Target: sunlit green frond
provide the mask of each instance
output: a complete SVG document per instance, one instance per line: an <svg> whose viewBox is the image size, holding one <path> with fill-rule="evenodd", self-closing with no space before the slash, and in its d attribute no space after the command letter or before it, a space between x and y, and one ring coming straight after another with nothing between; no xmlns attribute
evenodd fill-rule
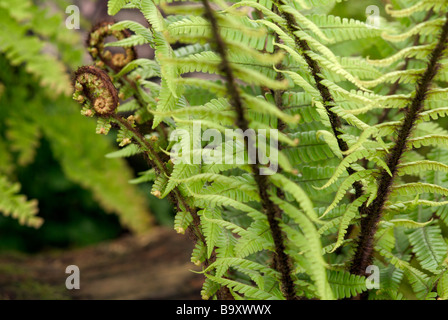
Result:
<svg viewBox="0 0 448 320"><path fill-rule="evenodd" d="M38 209L36 200L27 200L26 196L19 194L20 189L20 185L16 183L14 184L9 181L4 176L0 176L0 212L5 216L10 216L13 218L18 220L20 224L38 228L42 225L43 221L40 217L36 216Z"/></svg>
<svg viewBox="0 0 448 320"><path fill-rule="evenodd" d="M439 269L448 252L448 246L444 240L440 233L440 228L436 225L431 225L414 230L409 236L409 240L413 247L413 251L415 254L422 267L434 273L438 273L443 269Z"/></svg>
<svg viewBox="0 0 448 320"><path fill-rule="evenodd" d="M329 282L336 299L340 299L349 298L365 291L366 289L366 280L364 277L351 274L347 272L341 271L335 271L329 270Z"/></svg>

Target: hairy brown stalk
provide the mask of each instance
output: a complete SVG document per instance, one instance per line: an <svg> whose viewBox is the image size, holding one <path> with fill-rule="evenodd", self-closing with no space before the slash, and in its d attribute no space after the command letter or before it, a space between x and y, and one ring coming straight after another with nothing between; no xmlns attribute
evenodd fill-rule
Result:
<svg viewBox="0 0 448 320"><path fill-rule="evenodd" d="M154 168L161 174L169 176L169 172L164 163L152 146L144 137L137 128L134 128L127 120L114 113L113 117L120 125L133 133L138 144L147 149L147 153L144 153L145 159L150 167ZM185 210L191 214L193 221L189 226L187 230L190 237L196 244L199 241L206 244L206 240L201 230L201 223L200 218L197 212L197 208L190 206L187 200L180 192L176 186L169 194L168 197L173 204L177 206L177 211ZM219 289L217 293L216 293L219 300L227 300L231 298L228 288L224 287ZM203 264L204 268L208 268L212 263L216 261L216 254L214 250L213 251L210 258L206 258Z"/></svg>
<svg viewBox="0 0 448 320"><path fill-rule="evenodd" d="M132 88L133 90L133 96L134 98L137 102L140 107L146 110L147 108L147 104L143 99L143 98L139 92L138 87L136 82L131 79L126 75L123 75L119 80L122 85L124 86L126 81ZM167 143L168 139L166 129L166 125L162 122L154 129L150 129L147 131L152 132L157 131L161 140L163 143ZM151 121L151 125L152 125L152 121L154 118L152 115Z"/></svg>
<svg viewBox="0 0 448 320"><path fill-rule="evenodd" d="M317 61L311 58L307 52L311 50L307 42L295 35L294 31L299 31L296 26L294 17L290 14L281 10L280 7L281 4L277 1L274 2L282 16L286 21L288 31L291 36L293 36L296 46L305 60L309 68L316 85L316 87L320 94L325 109L329 118L333 133L336 138L339 148L343 152L349 150L348 144L339 136L342 134L342 122L339 116L331 110L336 104L334 99L329 89L322 83L323 79L321 76L321 69ZM363 193L362 183L356 182L353 185L355 192L355 198L360 197ZM350 167L346 169L350 175L356 172Z"/></svg>
<svg viewBox="0 0 448 320"><path fill-rule="evenodd" d="M152 145L144 138L144 136L125 119L120 116L121 115L113 114L113 119L117 121L120 125L133 133L138 143L146 148L148 153L148 157L147 160L152 167L159 173L164 175L169 176L169 172L159 155L154 149ZM193 222L194 228L190 230L193 234L196 241L201 241L206 244L203 234L199 231L200 221L200 217L198 216L196 208L190 206L187 201L176 187L171 192L174 197L181 205L181 209L187 210L191 214L193 218Z"/></svg>
<svg viewBox="0 0 448 320"><path fill-rule="evenodd" d="M257 185L262 205L267 214L268 221L274 241L276 257L276 266L281 275L281 279L282 289L287 300L297 300L294 283L292 276L292 269L290 263L290 259L285 251L284 236L277 219L281 214L280 208L270 200L268 193L268 184L267 176L259 174L259 166L256 162L252 167L254 178ZM226 85L231 105L233 106L237 114L236 121L236 126L245 131L249 129L249 124L245 114L245 110L235 77L227 56L227 45L221 36L219 26L213 10L208 0L201 0L205 9L205 16L211 25L212 34L216 47L216 51L220 56L222 61L220 67L223 74L226 80ZM249 135L246 146L255 143Z"/></svg>
<svg viewBox="0 0 448 320"><path fill-rule="evenodd" d="M419 114L423 108L425 100L430 89L430 87L440 67L439 62L443 57L448 45L448 14L446 14L447 19L442 28L440 36L437 45L431 54L425 71L417 83L415 95L406 109L406 114L393 147L387 156L386 163L392 174L392 177L383 169L377 181L378 185L378 192L377 196L370 206L366 210L367 216L364 220L361 226L361 232L358 238L356 251L352 261L350 272L359 275L365 275L366 268L371 264L372 260L374 237L384 209L384 204L388 199L394 179L396 175L398 165L403 154L407 148L407 143Z"/></svg>

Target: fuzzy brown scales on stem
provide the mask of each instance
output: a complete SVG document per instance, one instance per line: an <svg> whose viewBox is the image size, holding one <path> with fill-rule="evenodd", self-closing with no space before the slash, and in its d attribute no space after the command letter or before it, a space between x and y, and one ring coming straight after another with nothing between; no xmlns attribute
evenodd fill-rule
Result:
<svg viewBox="0 0 448 320"><path fill-rule="evenodd" d="M120 125L133 133L138 144L148 151L145 154L145 159L148 163L148 165L154 168L158 173L168 177L170 173L160 155L156 152L151 144L141 133L141 132L128 121L120 116L116 114L113 117ZM183 196L177 187L176 187L169 193L168 198L173 204L177 206L177 211L186 211L192 216L193 220L192 224L188 228L188 233L194 242L201 242L206 244L205 238L201 231L200 218L195 207L191 206L190 205L186 197ZM210 259L205 258L204 265L206 269L214 260L214 256Z"/></svg>
<svg viewBox="0 0 448 320"><path fill-rule="evenodd" d="M110 27L115 23L111 21L103 21L94 26L89 34L87 41L87 48L94 61L101 61L100 66L103 64L109 67L116 72L118 72L130 62L137 58L136 48L132 46L124 48L126 54L118 53L113 54L111 51L105 49L105 41L108 36L113 36L118 40L122 40L131 36L131 33L127 30L112 30Z"/></svg>
<svg viewBox="0 0 448 320"><path fill-rule="evenodd" d="M366 210L367 217L364 220L361 226L361 232L357 242L357 246L350 270L352 274L365 275L366 268L371 264L372 260L374 240L378 225L383 213L385 203L388 199L397 171L400 160L407 147L408 140L415 126L416 121L423 107L433 81L440 67L439 62L443 57L448 46L448 13L446 16L447 20L443 26L441 32L437 45L431 54L426 69L424 73L417 83L415 95L406 110L406 114L397 136L393 147L387 157L386 162L393 176L391 176L383 169L378 180L378 193L376 198Z"/></svg>
<svg viewBox="0 0 448 320"><path fill-rule="evenodd" d="M287 12L283 12L279 9L280 3L274 2L278 9L279 13L283 16L287 23L286 23L289 34L293 36L297 48L300 49L301 53L307 64L322 99L323 104L329 118L333 133L336 138L339 148L343 152L349 150L348 144L339 136L344 132L341 131L342 123L340 117L331 110L336 103L329 89L322 83L323 79L321 76L321 69L317 61L312 59L307 52L311 50L307 42L296 36L294 32L297 31L295 20L293 16ZM355 192L355 198L360 197L363 193L362 183L356 182L353 185ZM346 169L350 175L356 172L350 167ZM361 210L363 210L362 206Z"/></svg>
<svg viewBox="0 0 448 320"><path fill-rule="evenodd" d="M129 122L118 115L114 115L114 119L123 127L130 131L134 134L137 143L147 150L145 154L145 159L149 166L153 167L158 173L167 176L171 175L168 169L158 153L154 149L150 143L143 136L136 127L132 126ZM175 205L177 206L177 211L186 211L192 216L193 220L187 229L189 237L196 243L199 242L206 244L206 240L201 230L200 218L197 212L197 208L190 206L186 197L183 196L176 186L168 195L168 199ZM210 258L211 259L205 258L203 264L205 268L206 268L212 264L216 259L214 252ZM228 295L224 294L225 290L222 290L218 292L219 299L225 299Z"/></svg>
<svg viewBox="0 0 448 320"><path fill-rule="evenodd" d="M268 184L267 177L259 174L259 168L258 164L252 164L252 169L255 181L257 185L263 207L267 214L268 221L274 241L275 249L277 270L281 275L282 290L288 300L293 300L297 299L294 283L292 276L292 269L289 256L285 253L284 235L279 225L277 218L281 216L281 209L271 201L268 194ZM216 51L220 56L222 61L220 67L226 81L226 86L231 104L234 108L237 114L236 121L236 126L244 131L249 130L249 124L245 114L243 103L227 54L227 46L224 40L221 36L217 19L213 10L208 0L201 0L205 9L205 18L210 22L213 39L215 43ZM245 145L254 144L250 137L245 141Z"/></svg>

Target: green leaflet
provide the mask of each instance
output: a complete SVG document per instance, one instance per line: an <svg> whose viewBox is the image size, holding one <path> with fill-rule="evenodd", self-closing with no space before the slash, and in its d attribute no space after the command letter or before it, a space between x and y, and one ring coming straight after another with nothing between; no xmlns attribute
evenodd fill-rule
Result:
<svg viewBox="0 0 448 320"><path fill-rule="evenodd" d="M448 4L446 4L446 2L438 0L421 0L412 6L408 8L400 10L392 10L391 5L387 5L386 8L386 12L391 15L395 17L407 17L415 13L431 9L437 11L441 11L447 8L448 8Z"/></svg>
<svg viewBox="0 0 448 320"><path fill-rule="evenodd" d="M127 3L132 2L129 0L111 0L109 1L108 2L108 14L113 16L114 15L120 11Z"/></svg>
<svg viewBox="0 0 448 320"><path fill-rule="evenodd" d="M413 201L397 202L388 206L389 211L390 210L403 210L409 207L414 207L418 205L428 206L433 207L444 206L448 204L448 201L443 202L437 202L425 200L416 200L418 201L411 200Z"/></svg>
<svg viewBox="0 0 448 320"><path fill-rule="evenodd" d="M428 284L428 276L422 272L415 268L410 265L409 263L398 258L384 249L378 248L380 254L390 261L394 266L402 270L412 286L413 290L420 299L424 299L428 293L431 289Z"/></svg>
<svg viewBox="0 0 448 320"><path fill-rule="evenodd" d="M439 171L447 173L448 171L448 165L435 161L423 160L424 161L419 161L408 163L402 164L399 166L398 173L399 175L403 175L407 174L410 175L419 173L423 171L433 171L431 170Z"/></svg>
<svg viewBox="0 0 448 320"><path fill-rule="evenodd" d="M158 76L160 75L160 71L159 67L154 61L145 59L137 59L132 61L127 65L118 73L114 76L118 78L127 73L138 67L140 67L149 70L153 76Z"/></svg>
<svg viewBox="0 0 448 320"><path fill-rule="evenodd" d="M165 28L165 22L162 16L162 15L153 1L154 0L141 0L140 7L140 9L143 14L150 24L152 29L158 32L162 32Z"/></svg>
<svg viewBox="0 0 448 320"><path fill-rule="evenodd" d="M317 289L317 293L320 298L324 300L330 300L334 299L330 286L327 279L326 271L322 263L323 261L322 256L320 256L321 252L312 252L306 249L307 245L307 239L301 234L297 231L288 226L283 226L283 230L289 235L293 242L295 244L303 250L303 255L307 258L307 262L309 263L307 270L306 270L310 275L314 281Z"/></svg>
<svg viewBox="0 0 448 320"><path fill-rule="evenodd" d="M3 215L11 217L18 220L21 225L25 225L36 228L39 228L44 220L36 215L38 211L37 204L37 200L27 200L26 196L18 194L20 190L20 185L16 183L14 184L9 181L4 176L0 176L0 211Z"/></svg>
<svg viewBox="0 0 448 320"><path fill-rule="evenodd" d="M141 153L141 152L140 148L137 145L131 144L127 146L126 146L119 150L106 154L106 158L115 158L130 157L135 155Z"/></svg>
<svg viewBox="0 0 448 320"><path fill-rule="evenodd" d="M319 221L318 217L314 210L311 200L308 197L299 186L284 176L280 174L273 174L270 178L276 186L281 186L287 190L295 199L301 206L304 211L312 221Z"/></svg>
<svg viewBox="0 0 448 320"><path fill-rule="evenodd" d="M344 158L336 169L332 177L322 186L318 188L320 189L324 189L328 187L332 184L350 167L351 163L363 158L371 158L376 160L376 158L372 157L371 152L371 151L365 149L361 149L352 153Z"/></svg>
<svg viewBox="0 0 448 320"><path fill-rule="evenodd" d="M347 234L347 229L351 223L354 218L358 215L358 210L359 208L367 198L367 195L365 195L360 197L353 202L349 205L346 211L343 215L340 222L339 227L338 233L337 240L335 245L330 253L335 251L338 247L342 245L346 232Z"/></svg>
<svg viewBox="0 0 448 320"><path fill-rule="evenodd" d="M318 233L315 227L309 218L296 208L276 197L272 198L285 212L289 216L299 225L303 232L303 236L293 229L288 226L283 226L283 229L287 236L292 239L296 239L295 244L300 247L300 249L304 251L306 256L312 264L312 269L311 273L319 294L322 299L332 299L332 294L330 294L328 285L326 272L324 267L326 263L323 259L321 252L322 252L322 248ZM302 240L306 238L306 242Z"/></svg>
<svg viewBox="0 0 448 320"><path fill-rule="evenodd" d="M207 251L207 258L210 258L215 246L218 242L218 238L222 231L221 227L207 219L202 216L201 219L202 228L204 232L204 235L206 239ZM219 210L215 209L210 210L204 209L203 212L209 212L210 219L220 219L221 217ZM197 213L200 214L202 213Z"/></svg>
<svg viewBox="0 0 448 320"><path fill-rule="evenodd" d="M419 148L423 146L429 146L431 145L445 147L445 149L448 145L448 136L435 134L433 135L427 135L427 136L410 139L408 143L409 147L415 148Z"/></svg>
<svg viewBox="0 0 448 320"><path fill-rule="evenodd" d="M192 217L189 212L183 211L179 211L176 215L174 222L174 229L175 229L177 233L184 234L187 229L191 223L193 218Z"/></svg>
<svg viewBox="0 0 448 320"><path fill-rule="evenodd" d="M335 295L335 298L338 299L349 298L358 294L366 290L366 280L363 276L358 276L342 271L334 271L330 270L329 273L329 280L328 280Z"/></svg>
<svg viewBox="0 0 448 320"><path fill-rule="evenodd" d="M39 38L40 32L35 35L27 35L27 30L34 27L32 23L36 21L29 22L15 19L10 13L1 6L0 11L2 18L2 28L0 31L0 51L5 54L11 64L16 66L24 63L28 64L26 68L27 72L37 77L39 82L48 94L57 95L67 95L71 93L70 79L66 72L66 68L63 62L49 54L40 54L41 50L47 45L51 43L44 41ZM59 45L64 45L56 40L54 44ZM33 15L32 9L29 13L29 15ZM39 14L46 14L44 11ZM75 34L70 36L76 37ZM51 34L46 36L52 36Z"/></svg>
<svg viewBox="0 0 448 320"><path fill-rule="evenodd" d="M249 206L238 201L232 199L228 197L217 195L203 195L191 193L198 199L196 201L200 204L216 205L221 206L230 206L236 209L241 210L247 213L250 217L264 216L261 212Z"/></svg>
<svg viewBox="0 0 448 320"><path fill-rule="evenodd" d="M383 31L380 29L376 29L368 28L365 23L357 20L344 18L339 17L330 15L312 15L307 17L317 26L322 28L322 32L330 39L329 43L340 42L350 40L355 40L363 38L368 38L379 37Z"/></svg>
<svg viewBox="0 0 448 320"><path fill-rule="evenodd" d="M394 219L392 220L384 221L385 224L391 224L397 227L402 227L412 229L424 227L432 222L432 220L431 220L427 222L417 222L412 220L402 219Z"/></svg>
<svg viewBox="0 0 448 320"><path fill-rule="evenodd" d="M6 135L7 139L12 143L11 150L18 153L18 165L25 166L33 162L35 156L36 150L39 146L40 142L41 134L40 126L32 121L23 117L23 114L20 114L14 111L6 121L7 130Z"/></svg>
<svg viewBox="0 0 448 320"><path fill-rule="evenodd" d="M440 267L448 252L448 246L440 234L440 228L436 225L430 225L432 226L427 226L414 230L409 236L409 240L413 247L413 251L416 255L422 267L434 273L440 272L439 266Z"/></svg>
<svg viewBox="0 0 448 320"><path fill-rule="evenodd" d="M113 30L119 30L128 29L132 31L138 36L144 39L145 39L145 41L149 43L153 43L153 36L151 31L146 28L142 25L136 22L128 20L124 20L114 24L114 25L110 27Z"/></svg>
<svg viewBox="0 0 448 320"><path fill-rule="evenodd" d="M259 263L245 259L237 258L220 258L206 269L204 272L208 272L213 269L218 265L223 266L221 265L225 265L228 267L232 266L236 266L241 267L246 269L250 269L269 275L273 276L278 277L278 273L275 271ZM223 275L219 273L215 275L220 277Z"/></svg>
<svg viewBox="0 0 448 320"><path fill-rule="evenodd" d="M283 298L278 296L249 285L238 282L224 278L221 278L206 274L207 278L213 281L226 286L244 295L248 298L260 300L278 300Z"/></svg>
<svg viewBox="0 0 448 320"><path fill-rule="evenodd" d="M259 217L258 219L255 219L247 229L247 234L240 238L236 243L234 248L237 257L244 258L252 254L259 252L263 250L268 250L274 252L273 239L270 230L269 225L266 218Z"/></svg>
<svg viewBox="0 0 448 320"><path fill-rule="evenodd" d="M207 52L180 59L170 59L162 58L163 64L177 66L179 70L179 73L200 72L211 73L218 73L219 67L221 60L213 53L208 53ZM231 62L235 65L235 74L241 79L250 84L259 85L264 85L273 89L286 89L288 86L287 82L283 81L283 82L273 80L257 70L252 70L254 62L251 64L236 60ZM245 65L252 67L248 69Z"/></svg>
<svg viewBox="0 0 448 320"><path fill-rule="evenodd" d="M430 53L433 48L434 50L434 45L433 44L429 45L425 45L413 47L406 48L398 52L392 56L384 59L379 60L373 60L367 59L368 63L377 66L388 66L404 58L410 58L414 57L420 59L424 58Z"/></svg>
<svg viewBox="0 0 448 320"><path fill-rule="evenodd" d="M396 186L393 189L393 195L413 195L423 193L436 193L441 195L448 196L448 188L445 188L437 185L425 183L407 183L407 184Z"/></svg>
<svg viewBox="0 0 448 320"><path fill-rule="evenodd" d="M437 287L437 292L440 299L444 300L448 299L448 277L446 272L445 271L440 279L439 279Z"/></svg>

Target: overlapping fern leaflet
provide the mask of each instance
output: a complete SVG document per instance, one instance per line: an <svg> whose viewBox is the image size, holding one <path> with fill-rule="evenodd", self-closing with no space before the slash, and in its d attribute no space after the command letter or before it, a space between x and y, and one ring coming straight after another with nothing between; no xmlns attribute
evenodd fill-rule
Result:
<svg viewBox="0 0 448 320"><path fill-rule="evenodd" d="M432 290L440 279L445 279L447 246L442 226L447 223L448 165L446 121L447 73L446 37L448 32L445 1L400 1L409 7L387 9L391 16L403 19L398 22L381 21L381 28L372 28L363 22L320 13L322 7L338 5L336 0L218 1L171 4L167 1L139 0L109 0L109 14L124 8L138 8L149 22L148 28L131 21L118 22L112 29L129 28L136 34L124 41L109 45L128 46L146 43L155 49L155 61L135 60L114 76L116 80L125 74L136 81L142 103L127 102L118 109L139 116L138 125L150 120L154 132L147 135L162 160L175 153L184 161L165 162L162 175L145 172L139 181L155 179L152 193L160 197L183 198L191 210L181 206L175 220L175 229L182 233L189 229L204 236L197 239L191 261L204 266L203 298L221 297L228 291L235 299L348 298L366 292L365 279L367 265L373 264L379 267L381 278L380 288L365 295L373 299L433 298L438 294ZM263 178L258 171L263 166L237 162L221 163L211 162L202 157L205 149L209 157L219 157L235 142L247 147L252 143L234 137L224 141L208 136L207 142L190 139L204 133L211 128L225 137L226 129L278 129L279 148L269 147L267 151L278 152L278 171ZM382 52L375 57L343 55L352 45L362 43L366 52ZM152 137L159 126L176 138L174 142ZM412 286L414 294L396 292L405 280ZM139 148L127 149L124 155L145 151L140 140ZM446 283L441 280L439 295L444 296ZM407 28L410 18L421 23ZM425 35L409 46L416 34ZM293 282L293 294L289 291L287 279ZM242 155L233 149L232 160ZM374 250L381 258L373 259ZM160 76L160 83L150 80ZM368 252L361 260L357 255ZM128 133L122 128L123 138Z"/></svg>

